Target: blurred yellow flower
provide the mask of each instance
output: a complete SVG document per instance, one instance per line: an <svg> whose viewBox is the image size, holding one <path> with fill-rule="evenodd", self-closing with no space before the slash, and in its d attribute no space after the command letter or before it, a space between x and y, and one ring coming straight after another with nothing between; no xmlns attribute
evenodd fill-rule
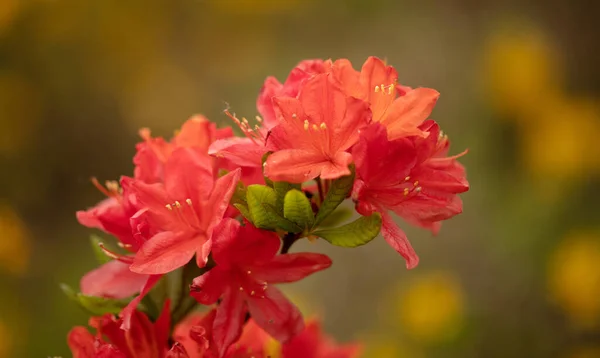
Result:
<svg viewBox="0 0 600 358"><path fill-rule="evenodd" d="M558 57L552 43L539 31L529 25L522 26L509 22L505 24L508 30L500 29L487 39L484 51L484 79L493 107L500 113L511 117L518 116L523 120L532 120L536 118L525 118L532 108L548 103L547 96L560 88L562 72L561 67L557 61Z"/></svg>
<svg viewBox="0 0 600 358"><path fill-rule="evenodd" d="M598 146L598 133L600 133L600 104L589 99L581 98L571 98L562 96L552 98L549 104L537 108L532 115L531 122L524 126L522 135L524 160L525 168L535 175L541 177L551 177L561 179L571 179L578 178L599 167L600 146Z"/></svg>
<svg viewBox="0 0 600 358"><path fill-rule="evenodd" d="M436 343L450 340L456 336L462 328L464 311L464 300L462 288L456 277L450 274L442 272L433 272L417 278L401 295L398 309L401 321L407 334L416 340L426 343Z"/></svg>
<svg viewBox="0 0 600 358"><path fill-rule="evenodd" d="M10 273L15 274L22 274L27 268L30 256L30 244L28 235L24 224L21 220L11 208L6 206L0 206L0 233L2 233L2 238L0 241L0 269L4 269Z"/></svg>
<svg viewBox="0 0 600 358"><path fill-rule="evenodd" d="M6 327L2 321L0 321L0 357L9 357L9 354L11 350L11 345L12 339L11 339L9 330Z"/></svg>
<svg viewBox="0 0 600 358"><path fill-rule="evenodd" d="M582 328L596 327L600 321L600 235L582 233L569 236L558 245L550 259L548 269L549 287L552 297L556 302L566 313L574 324Z"/></svg>

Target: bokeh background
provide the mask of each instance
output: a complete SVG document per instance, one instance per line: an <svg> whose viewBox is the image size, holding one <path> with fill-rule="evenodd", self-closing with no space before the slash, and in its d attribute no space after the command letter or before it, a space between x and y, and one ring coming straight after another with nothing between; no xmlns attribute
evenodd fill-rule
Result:
<svg viewBox="0 0 600 358"><path fill-rule="evenodd" d="M438 88L442 95L433 115L453 141L454 154L468 147L471 152L463 158L472 188L464 197L464 214L446 223L437 237L416 229L406 229L422 261L416 269L407 272L402 259L381 240L353 250L332 247L323 242L302 243L292 250L316 250L328 253L334 259L334 267L286 289L308 315L321 314L326 329L340 341L359 339L365 343L365 357L461 357L539 357L600 358L600 58L598 19L600 3L580 0L556 1L423 0L419 1L229 0L160 1L142 0L0 0L0 342L0 357L69 356L64 336L73 324L85 324L87 317L58 289L61 281L76 286L80 275L96 265L88 240L91 230L79 227L73 214L103 198L88 180L93 175L104 181L131 173L138 127L150 127L154 134L168 136L190 115L201 112L222 125L230 125L222 112L227 102L239 115L254 117L256 96L264 78L272 74L283 80L295 63L304 58L350 58L357 68L370 54L385 58L399 70L401 84Z"/></svg>

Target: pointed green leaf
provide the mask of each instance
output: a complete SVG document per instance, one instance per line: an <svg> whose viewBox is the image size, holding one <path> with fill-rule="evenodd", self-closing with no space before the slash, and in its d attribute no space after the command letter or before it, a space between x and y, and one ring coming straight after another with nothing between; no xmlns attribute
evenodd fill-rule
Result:
<svg viewBox="0 0 600 358"><path fill-rule="evenodd" d="M253 220L248 208L246 205L240 203L236 203L232 205L239 210L243 217L247 219L248 221L253 222Z"/></svg>
<svg viewBox="0 0 600 358"><path fill-rule="evenodd" d="M313 235L320 237L334 245L344 247L355 247L366 244L378 235L381 227L381 217L379 213L375 213L370 216L363 216L356 220L340 227L315 231Z"/></svg>
<svg viewBox="0 0 600 358"><path fill-rule="evenodd" d="M284 182L273 182L273 187L276 193L276 204L275 208L281 213L283 213L284 203L284 199L287 192L293 189L301 190L301 184L295 184Z"/></svg>
<svg viewBox="0 0 600 358"><path fill-rule="evenodd" d="M270 214L276 223L277 228L287 232L295 233L299 233L304 231L304 229L293 222L283 217L279 214L275 208L269 205L265 206L266 211Z"/></svg>
<svg viewBox="0 0 600 358"><path fill-rule="evenodd" d="M101 248L100 245L102 242L102 238L96 235L90 235L90 240L94 254L97 260L100 264L104 264L112 260L109 256L107 256Z"/></svg>
<svg viewBox="0 0 600 358"><path fill-rule="evenodd" d="M315 219L314 226L315 227L321 223L326 218L343 202L351 191L354 182L355 174L354 164L349 167L351 174L337 179L333 181L322 203Z"/></svg>
<svg viewBox="0 0 600 358"><path fill-rule="evenodd" d="M246 188L242 181L239 181L232 196L231 201L234 204L246 204Z"/></svg>
<svg viewBox="0 0 600 358"><path fill-rule="evenodd" d="M304 193L296 189L292 189L285 194L284 203L284 217L304 229L311 228L314 222L314 214L310 202Z"/></svg>
<svg viewBox="0 0 600 358"><path fill-rule="evenodd" d="M72 288L65 284L61 284L60 286L63 292L71 299L79 304L84 309L93 315L103 315L107 313L116 314L120 313L123 308L129 303L130 299L113 299L83 295L83 294L75 292Z"/></svg>

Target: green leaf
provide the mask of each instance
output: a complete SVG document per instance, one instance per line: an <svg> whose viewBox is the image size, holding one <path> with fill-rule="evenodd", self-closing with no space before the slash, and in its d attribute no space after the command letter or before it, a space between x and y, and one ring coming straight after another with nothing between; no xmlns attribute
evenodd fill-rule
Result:
<svg viewBox="0 0 600 358"><path fill-rule="evenodd" d="M285 218L298 225L300 228L307 229L311 228L314 222L314 214L310 202L302 191L296 189L292 189L285 194L284 203L284 208L283 212Z"/></svg>
<svg viewBox="0 0 600 358"><path fill-rule="evenodd" d="M129 303L130 299L111 299L92 296L88 296L75 292L72 288L65 284L61 284L60 286L63 292L72 300L76 302L84 309L93 315L101 316L108 313L113 314L118 314Z"/></svg>
<svg viewBox="0 0 600 358"><path fill-rule="evenodd" d="M232 196L231 201L234 204L242 204L246 205L246 188L242 181L239 181Z"/></svg>
<svg viewBox="0 0 600 358"><path fill-rule="evenodd" d="M294 233L299 233L304 231L304 229L293 222L283 217L279 214L275 208L269 205L266 205L265 208L267 212L271 215L273 219L276 223L276 227L284 231Z"/></svg>
<svg viewBox="0 0 600 358"><path fill-rule="evenodd" d="M315 231L313 235L320 237L334 245L344 247L355 247L366 244L376 237L379 234L382 220L380 214L375 213L369 216L363 216L356 220L340 227Z"/></svg>
<svg viewBox="0 0 600 358"><path fill-rule="evenodd" d="M275 207L276 199L275 190L267 186L253 184L253 185L248 186L246 199L248 204L249 213L252 219L253 224L258 228L274 230L277 226L277 222L273 215L268 211L267 206Z"/></svg>
<svg viewBox="0 0 600 358"><path fill-rule="evenodd" d="M333 211L330 215L321 222L319 226L321 228L329 228L334 227L339 225L343 222L351 218L354 213L354 210L347 208L342 207L338 207L337 209Z"/></svg>
<svg viewBox="0 0 600 358"><path fill-rule="evenodd" d="M109 256L107 256L101 248L100 245L102 242L102 238L96 235L90 235L90 240L94 254L97 260L100 264L104 264L112 260Z"/></svg>
<svg viewBox="0 0 600 358"><path fill-rule="evenodd" d="M284 207L284 199L287 192L293 189L301 190L301 184L293 184L286 182L273 182L273 187L276 193L276 203L275 207L279 213L283 213Z"/></svg>
<svg viewBox="0 0 600 358"><path fill-rule="evenodd" d="M247 206L243 204L239 203L234 203L233 206L238 209L244 218L251 222L254 222L251 215L249 210Z"/></svg>
<svg viewBox="0 0 600 358"><path fill-rule="evenodd" d="M355 173L354 165L353 164L348 168L351 170L351 174L337 179L333 181L321 205L318 213L317 213L313 227L315 227L325 220L346 198L352 189L353 183L354 183Z"/></svg>

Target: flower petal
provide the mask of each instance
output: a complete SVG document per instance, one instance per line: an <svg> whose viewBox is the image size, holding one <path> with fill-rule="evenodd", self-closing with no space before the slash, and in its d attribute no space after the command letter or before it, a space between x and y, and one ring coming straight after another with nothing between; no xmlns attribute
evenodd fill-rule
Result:
<svg viewBox="0 0 600 358"><path fill-rule="evenodd" d="M425 134L417 127L429 117L439 97L439 92L428 88L418 88L408 92L405 96L399 97L391 104L382 118L380 122L387 127L389 139L391 140L411 135L418 135L425 136Z"/></svg>
<svg viewBox="0 0 600 358"><path fill-rule="evenodd" d="M121 329L127 330L131 328L132 316L136 309L138 305L141 301L156 284L160 279L163 275L149 275L146 283L143 287L139 295L132 300L122 311L120 315L122 319Z"/></svg>
<svg viewBox="0 0 600 358"><path fill-rule="evenodd" d="M205 224L207 238L210 239L212 235L213 228L222 220L227 209L241 175L241 169L238 168L221 177L216 181L205 206L206 212L210 212L210 216L202 217L204 226Z"/></svg>
<svg viewBox="0 0 600 358"><path fill-rule="evenodd" d="M214 136L216 128L214 123L210 122L207 118L201 115L195 115L190 118L182 125L181 129L174 138L173 141L177 147L192 147L196 148L202 152L206 152Z"/></svg>
<svg viewBox="0 0 600 358"><path fill-rule="evenodd" d="M147 276L132 272L129 268L129 264L124 263L116 260L113 260L89 272L83 276L80 282L81 292L85 295L120 299L129 297L139 292L147 280Z"/></svg>
<svg viewBox="0 0 600 358"><path fill-rule="evenodd" d="M171 199L183 202L187 199L195 200L208 198L213 186L214 179L212 171L213 159L205 152L201 152L194 148L178 148L171 155L165 166L165 185L167 193Z"/></svg>
<svg viewBox="0 0 600 358"><path fill-rule="evenodd" d="M419 259L407 238L405 233L400 229L389 214L385 211L381 211L382 219L382 224L381 231L382 235L389 245L402 255L406 261L406 265L407 269L412 269L418 265Z"/></svg>
<svg viewBox="0 0 600 358"><path fill-rule="evenodd" d="M325 269L331 266L332 262L328 256L316 253L294 253L275 256L272 260L264 264L257 266L252 269L254 279L265 281L269 283L277 283L294 282L302 279L314 273Z"/></svg>
<svg viewBox="0 0 600 358"><path fill-rule="evenodd" d="M252 317L258 325L273 337L281 342L285 342L300 333L304 328L304 323L300 312L297 307L288 300L278 289L270 285L264 293L265 297L254 297L248 296L247 299L248 308Z"/></svg>
<svg viewBox="0 0 600 358"><path fill-rule="evenodd" d="M237 341L241 335L243 326L244 316L247 310L244 300L244 294L235 287L230 287L224 295L223 299L217 309L217 313L213 325L213 336L214 342L218 349L220 357L223 357L230 345Z"/></svg>
<svg viewBox="0 0 600 358"><path fill-rule="evenodd" d="M194 255L197 249L207 238L199 236L192 236L187 233L175 233L167 231L158 234L154 236L144 244L136 254L134 262L130 267L131 271L142 274L162 274L170 272L184 265L190 261Z"/></svg>
<svg viewBox="0 0 600 358"><path fill-rule="evenodd" d="M266 147L260 143L260 144L248 138L237 137L233 137L215 141L210 147L208 153L219 158L224 158L236 165L247 167L261 167L262 163L262 157L266 152Z"/></svg>
<svg viewBox="0 0 600 358"><path fill-rule="evenodd" d="M95 358L95 347L94 349L95 337L84 327L79 326L72 328L68 335L67 340L68 345L73 355L73 358Z"/></svg>
<svg viewBox="0 0 600 358"><path fill-rule="evenodd" d="M224 292L227 286L231 281L232 279L227 271L218 266L193 279L190 289L190 293L200 304L209 305L215 303Z"/></svg>
<svg viewBox="0 0 600 358"><path fill-rule="evenodd" d="M215 229L215 234L213 240L213 258L218 265L227 266L269 261L275 256L279 249L280 245L280 240L276 233L270 231L257 229L250 222L243 226L236 220L227 218Z"/></svg>
<svg viewBox="0 0 600 358"><path fill-rule="evenodd" d="M273 153L268 157L264 171L265 176L274 181L287 181L293 183L302 183L315 178L319 175L324 167L332 165L322 154L314 151L299 150L291 149L287 149Z"/></svg>

